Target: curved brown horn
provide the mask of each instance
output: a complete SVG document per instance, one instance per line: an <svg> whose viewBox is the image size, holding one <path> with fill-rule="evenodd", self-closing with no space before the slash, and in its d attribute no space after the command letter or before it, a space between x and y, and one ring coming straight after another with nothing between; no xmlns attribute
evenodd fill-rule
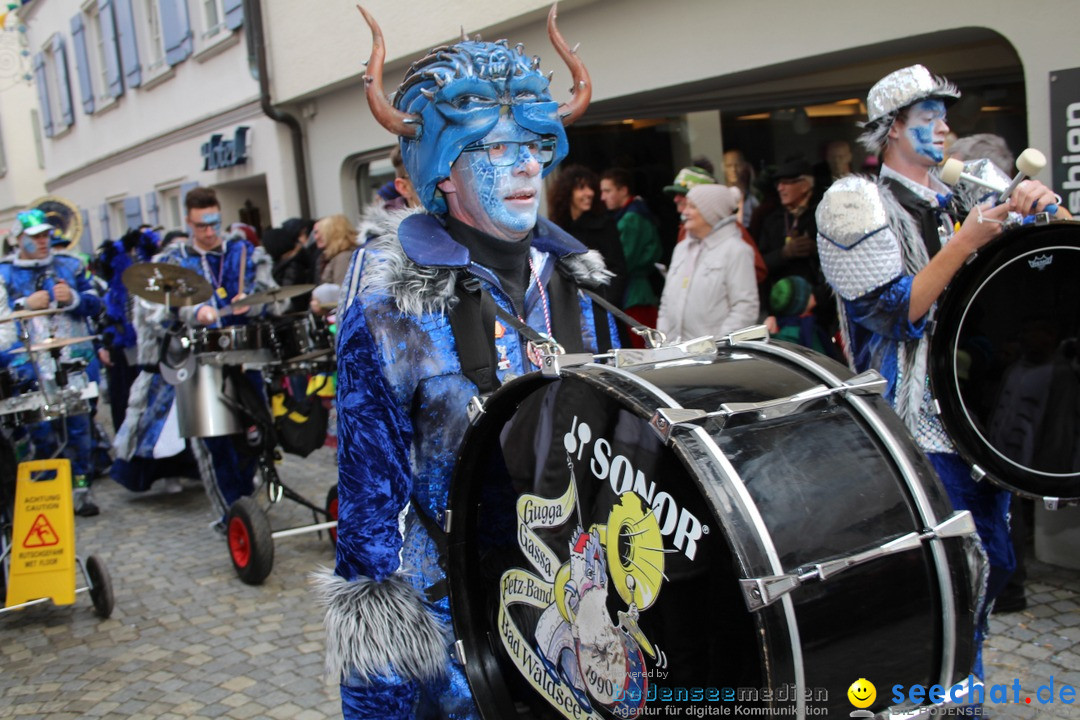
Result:
<svg viewBox="0 0 1080 720"><path fill-rule="evenodd" d="M570 49L568 45L559 32L556 25L557 3L549 10L548 23L548 34L552 44L560 56L570 69L573 81L573 85L571 89L572 97L569 102L559 106L559 113L564 126L570 125L584 114L590 102L592 93L590 76L583 62L578 56L575 51Z"/></svg>
<svg viewBox="0 0 1080 720"><path fill-rule="evenodd" d="M364 76L366 96L373 115L385 128L402 137L415 138L419 131L420 118L416 115L403 112L393 107L383 91L382 78L385 55L384 40L381 29L372 16L361 5L356 6L371 29L373 45L370 58L367 64L367 72Z"/></svg>

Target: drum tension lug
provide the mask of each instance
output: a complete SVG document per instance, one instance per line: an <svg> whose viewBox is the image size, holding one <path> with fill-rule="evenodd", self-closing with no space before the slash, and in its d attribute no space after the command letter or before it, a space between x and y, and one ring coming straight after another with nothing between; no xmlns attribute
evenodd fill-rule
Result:
<svg viewBox="0 0 1080 720"><path fill-rule="evenodd" d="M470 425L475 425L484 413L484 408L485 400L479 396L473 396L469 401L467 407L467 415Z"/></svg>
<svg viewBox="0 0 1080 720"><path fill-rule="evenodd" d="M768 342L770 337L767 326L762 324L748 327L730 333L723 338L729 347L732 347L745 342Z"/></svg>
<svg viewBox="0 0 1080 720"><path fill-rule="evenodd" d="M459 639L454 644L454 652L457 659L462 666L466 666L466 660L464 648L463 641Z"/></svg>
<svg viewBox="0 0 1080 720"><path fill-rule="evenodd" d="M442 527L444 532L448 534L451 532L452 518L452 511L449 509L445 509L442 514Z"/></svg>
<svg viewBox="0 0 1080 720"><path fill-rule="evenodd" d="M681 425L689 424L706 418L710 415L701 409L668 408L658 408L650 420L650 426L664 443L668 442L675 427Z"/></svg>
<svg viewBox="0 0 1080 720"><path fill-rule="evenodd" d="M1043 497L1044 510L1045 509L1049 511L1054 511L1066 505L1066 503L1062 503L1059 497Z"/></svg>
<svg viewBox="0 0 1080 720"><path fill-rule="evenodd" d="M562 354L551 353L543 355L542 361L541 374L546 377L558 377L562 368L584 365L595 361L595 357L591 354L584 353Z"/></svg>
<svg viewBox="0 0 1080 720"><path fill-rule="evenodd" d="M696 358L710 358L716 356L718 349L716 341L712 336L704 336L681 343L646 349L622 348L611 351L607 356L612 358L615 366L621 368L652 364Z"/></svg>

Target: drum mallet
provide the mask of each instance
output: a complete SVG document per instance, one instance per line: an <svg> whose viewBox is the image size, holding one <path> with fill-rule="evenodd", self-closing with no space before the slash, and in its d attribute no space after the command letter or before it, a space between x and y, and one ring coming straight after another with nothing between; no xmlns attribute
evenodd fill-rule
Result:
<svg viewBox="0 0 1080 720"><path fill-rule="evenodd" d="M942 166L940 173L941 180L949 186L953 186L962 179L998 193L998 204L1005 202L1020 183L1026 178L1035 176L1046 167L1046 159L1043 153L1034 148L1028 148L1022 152L1016 161L1017 173L1007 186L1003 187L999 184L963 172L963 162L954 158L948 158ZM1058 210L1057 205L1051 204L1046 207L1045 212L1053 214Z"/></svg>

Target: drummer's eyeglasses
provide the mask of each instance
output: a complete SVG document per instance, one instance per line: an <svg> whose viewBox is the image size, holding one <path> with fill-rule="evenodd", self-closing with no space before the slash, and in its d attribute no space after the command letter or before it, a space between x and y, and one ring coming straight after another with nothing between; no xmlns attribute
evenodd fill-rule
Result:
<svg viewBox="0 0 1080 720"><path fill-rule="evenodd" d="M465 147L462 152L475 152L486 151L490 162L494 166L500 167L511 166L517 163L522 146L545 168L554 160L556 141L553 137L541 139L521 142L517 141L500 141L488 143L475 143Z"/></svg>
<svg viewBox="0 0 1080 720"><path fill-rule="evenodd" d="M207 214L202 217L208 222L196 223L192 223L193 228L197 231L202 230L213 230L216 232L221 230L221 218L220 214Z"/></svg>

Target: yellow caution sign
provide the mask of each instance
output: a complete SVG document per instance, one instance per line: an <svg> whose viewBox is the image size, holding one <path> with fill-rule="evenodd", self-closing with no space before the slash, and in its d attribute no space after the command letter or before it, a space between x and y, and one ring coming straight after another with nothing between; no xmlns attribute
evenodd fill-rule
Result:
<svg viewBox="0 0 1080 720"><path fill-rule="evenodd" d="M10 570L6 602L7 608L38 598L51 598L56 605L74 604L75 598L75 561L74 520L70 461L65 459L22 462L18 467Z"/></svg>

